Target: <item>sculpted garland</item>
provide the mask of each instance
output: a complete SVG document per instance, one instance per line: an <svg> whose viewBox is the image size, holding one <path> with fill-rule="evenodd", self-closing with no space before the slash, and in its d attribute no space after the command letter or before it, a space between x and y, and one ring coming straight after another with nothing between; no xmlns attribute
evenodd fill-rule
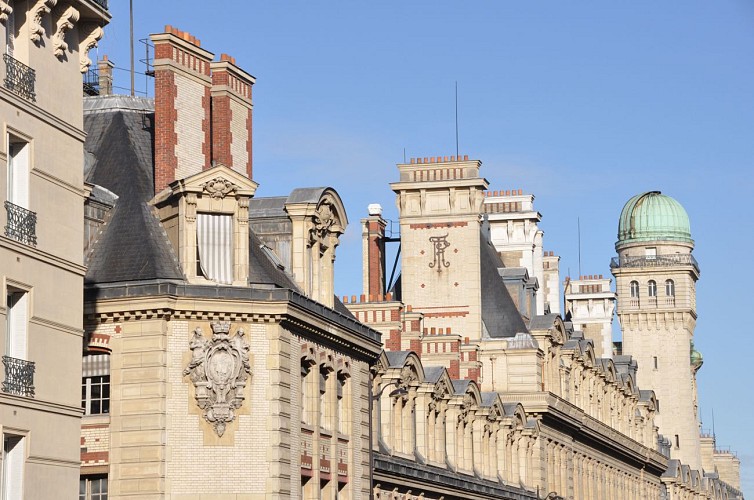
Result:
<svg viewBox="0 0 754 500"><path fill-rule="evenodd" d="M218 436L223 436L227 424L235 419L235 409L241 408L244 398L244 391L247 379L251 373L249 355L250 346L244 338L245 332L240 327L231 338L230 333L230 322L212 322L211 326L213 333L210 341L206 339L200 327L196 328L189 344L193 357L182 374L189 377L195 388L195 397L197 404L204 412L204 417L213 427Z"/></svg>

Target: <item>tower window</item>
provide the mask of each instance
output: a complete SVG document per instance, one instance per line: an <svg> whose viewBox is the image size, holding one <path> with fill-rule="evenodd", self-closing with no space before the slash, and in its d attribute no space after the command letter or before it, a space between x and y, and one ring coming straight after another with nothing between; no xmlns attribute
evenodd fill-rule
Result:
<svg viewBox="0 0 754 500"><path fill-rule="evenodd" d="M646 248L645 249L645 255L646 259L651 260L655 260L657 256L657 251L656 247L648 247Z"/></svg>
<svg viewBox="0 0 754 500"><path fill-rule="evenodd" d="M656 297L657 295L657 286L656 281L652 280L651 279L648 283L648 296L652 297Z"/></svg>
<svg viewBox="0 0 754 500"><path fill-rule="evenodd" d="M665 292L666 296L670 297L674 297L675 295L675 288L674 281L670 279L669 279L665 281Z"/></svg>
<svg viewBox="0 0 754 500"><path fill-rule="evenodd" d="M658 368L658 357L656 356L653 357L653 361L654 369L657 370Z"/></svg>
<svg viewBox="0 0 754 500"><path fill-rule="evenodd" d="M630 297L633 298L638 298L639 296L639 283L636 281L631 281L630 284Z"/></svg>

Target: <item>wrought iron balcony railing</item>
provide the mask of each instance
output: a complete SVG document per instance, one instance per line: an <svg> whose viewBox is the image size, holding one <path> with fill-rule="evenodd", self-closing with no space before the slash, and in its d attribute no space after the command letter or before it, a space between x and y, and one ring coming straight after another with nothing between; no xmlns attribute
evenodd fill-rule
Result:
<svg viewBox="0 0 754 500"><path fill-rule="evenodd" d="M35 231L37 218L36 213L23 208L8 201L4 201L7 214L7 222L5 228L5 236L25 244L32 246L36 246L37 242L36 232Z"/></svg>
<svg viewBox="0 0 754 500"><path fill-rule="evenodd" d="M613 257L610 266L612 268L658 267L672 267L686 265L691 265L699 272L699 265L693 255L689 254L664 254L666 255L646 256L635 256Z"/></svg>
<svg viewBox="0 0 754 500"><path fill-rule="evenodd" d="M98 5L103 8L103 9L108 10L108 0L90 0L94 3Z"/></svg>
<svg viewBox="0 0 754 500"><path fill-rule="evenodd" d="M30 397L35 397L34 381L35 363L33 362L7 356L3 356L2 361L5 368L5 378L2 384L2 391L7 393Z"/></svg>
<svg viewBox="0 0 754 500"><path fill-rule="evenodd" d="M30 101L35 102L35 70L18 61L7 53L2 56L5 63L6 73L4 81L5 88L14 93Z"/></svg>

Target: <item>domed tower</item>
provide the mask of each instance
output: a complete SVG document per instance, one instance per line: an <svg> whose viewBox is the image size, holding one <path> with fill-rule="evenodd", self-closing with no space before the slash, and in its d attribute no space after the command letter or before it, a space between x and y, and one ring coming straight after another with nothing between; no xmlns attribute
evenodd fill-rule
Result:
<svg viewBox="0 0 754 500"><path fill-rule="evenodd" d="M639 365L637 382L640 387L654 390L659 401L660 409L658 420L659 432L671 441L671 457L676 458L696 469L701 469L695 374L701 365L701 354L693 349L693 334L696 322L695 284L699 277L699 267L692 253L694 247L687 213L676 200L657 191L651 191L632 197L625 205L620 216L617 241L615 247L619 257L612 259L611 268L616 280L618 303L617 313L621 324L623 340L623 353L632 355Z"/></svg>

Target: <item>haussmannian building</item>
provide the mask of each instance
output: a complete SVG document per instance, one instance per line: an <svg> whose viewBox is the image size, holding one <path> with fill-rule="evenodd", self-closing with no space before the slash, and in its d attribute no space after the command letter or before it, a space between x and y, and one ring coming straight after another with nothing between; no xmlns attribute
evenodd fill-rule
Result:
<svg viewBox="0 0 754 500"><path fill-rule="evenodd" d="M0 307L0 354L3 358L0 391L0 431L3 440L0 455L0 499L44 500L75 497L79 482L80 386L84 267L81 250L83 237L83 202L86 195L83 179L83 155L82 73L90 67L89 52L103 34L102 28L110 21L106 0L71 0L67 2L19 0L0 2L0 41L2 48L0 95L0 189L3 205L0 214L0 281L5 299Z"/></svg>

